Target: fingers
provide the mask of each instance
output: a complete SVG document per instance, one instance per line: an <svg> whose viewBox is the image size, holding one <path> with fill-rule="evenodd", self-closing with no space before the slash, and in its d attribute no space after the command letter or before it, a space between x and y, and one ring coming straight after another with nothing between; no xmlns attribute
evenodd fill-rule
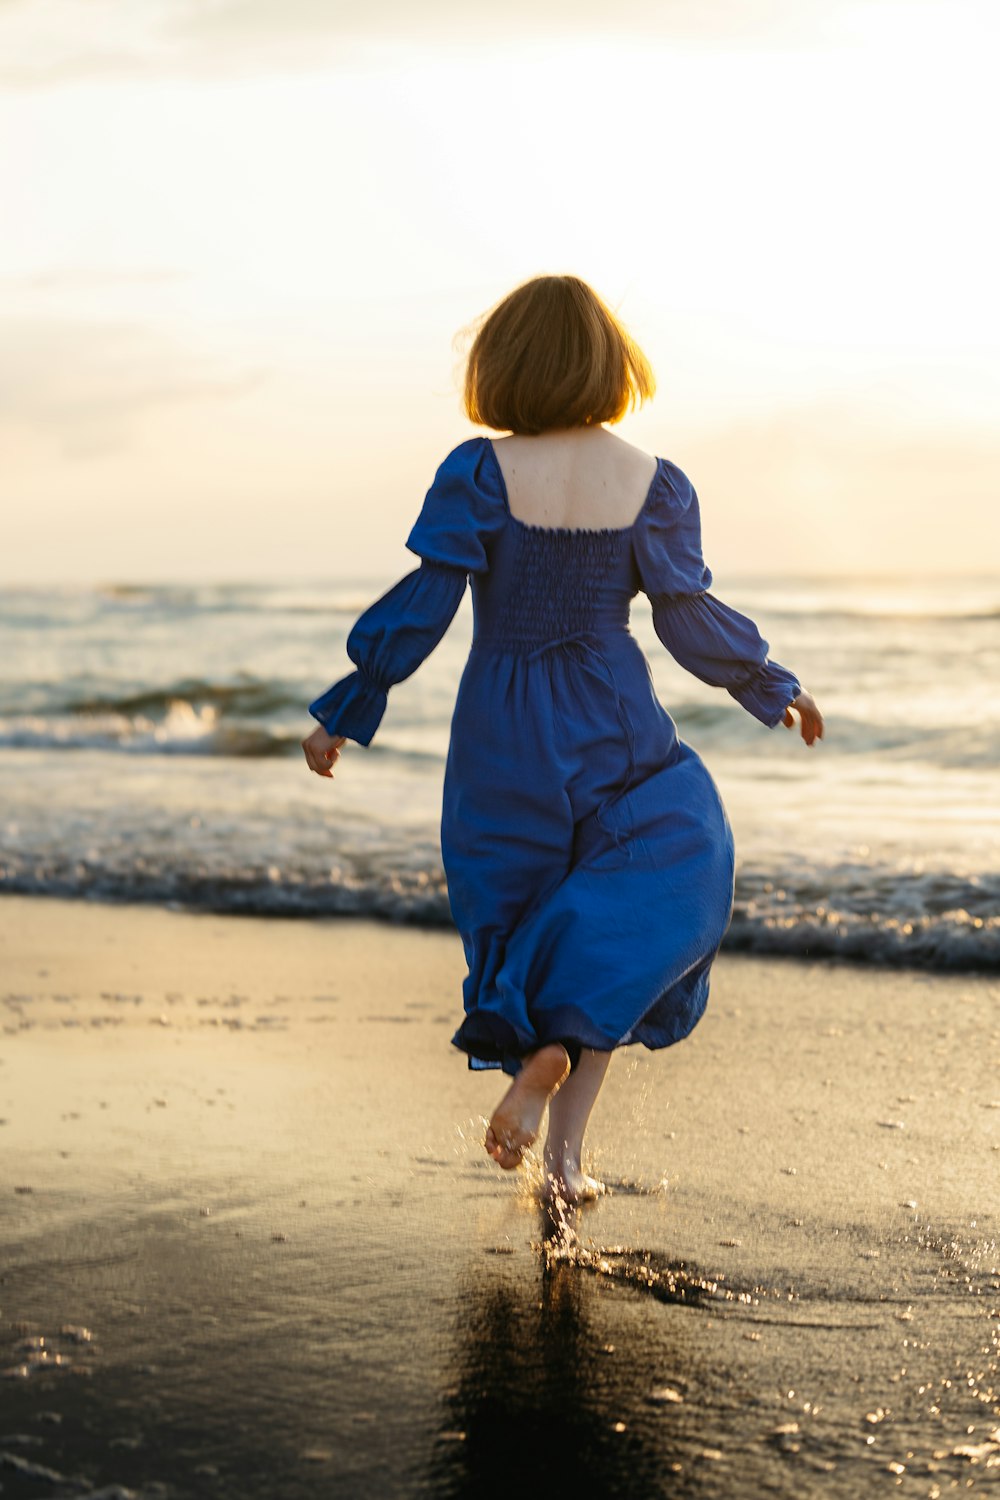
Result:
<svg viewBox="0 0 1000 1500"><path fill-rule="evenodd" d="M823 739L824 723L822 715L811 699L803 692L794 704L786 707L782 721L787 728L793 728L795 722L793 707L800 717L802 738L810 747L818 739Z"/></svg>
<svg viewBox="0 0 1000 1500"><path fill-rule="evenodd" d="M318 730L301 742L302 747L308 767L317 774L330 779L335 779L332 767L340 757L340 746L346 743L346 736L329 737L324 730Z"/></svg>
<svg viewBox="0 0 1000 1500"><path fill-rule="evenodd" d="M807 745L813 745L816 740L823 738L823 720L817 709L801 711L801 730L802 736Z"/></svg>
<svg viewBox="0 0 1000 1500"><path fill-rule="evenodd" d="M312 771L321 776L333 779L334 775L330 763L315 750L304 743L303 748L307 764Z"/></svg>

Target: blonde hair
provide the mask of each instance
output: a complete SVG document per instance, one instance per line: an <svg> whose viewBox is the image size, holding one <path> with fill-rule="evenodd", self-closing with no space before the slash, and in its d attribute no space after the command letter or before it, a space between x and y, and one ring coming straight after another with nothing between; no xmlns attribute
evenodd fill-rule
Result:
<svg viewBox="0 0 1000 1500"><path fill-rule="evenodd" d="M463 404L467 416L475 424L519 434L537 434L550 429L614 423L656 392L655 376L644 354L612 311L585 282L571 275L544 275L523 283L470 326L477 328L464 371Z"/></svg>

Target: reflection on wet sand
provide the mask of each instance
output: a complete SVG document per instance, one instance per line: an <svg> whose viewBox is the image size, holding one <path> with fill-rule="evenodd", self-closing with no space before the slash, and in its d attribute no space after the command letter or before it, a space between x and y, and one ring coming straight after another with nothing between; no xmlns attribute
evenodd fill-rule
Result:
<svg viewBox="0 0 1000 1500"><path fill-rule="evenodd" d="M636 1398L664 1386L668 1372L675 1382L687 1358L681 1329L666 1330L647 1324L647 1339L633 1326L623 1347L608 1341L608 1315L596 1305L610 1293L581 1272L572 1260L546 1254L540 1244L533 1273L525 1276L523 1266L503 1260L470 1261L462 1280L454 1350L430 1478L433 1494L476 1497L537 1492L546 1485L563 1486L579 1495L600 1495L668 1493L677 1453L668 1429L652 1436L633 1421ZM563 1238L564 1226L544 1210L540 1210L542 1240L550 1246Z"/></svg>

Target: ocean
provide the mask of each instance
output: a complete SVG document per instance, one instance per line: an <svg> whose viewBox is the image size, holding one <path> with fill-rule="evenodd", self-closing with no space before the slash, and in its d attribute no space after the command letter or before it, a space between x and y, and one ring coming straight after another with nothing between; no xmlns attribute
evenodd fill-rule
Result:
<svg viewBox="0 0 1000 1500"><path fill-rule="evenodd" d="M393 689L384 721L370 749L347 744L332 782L309 773L299 743L314 726L305 706L350 668L343 646L355 617L396 579L391 577L289 583L8 587L0 605L0 891L158 904L190 910L304 916L352 913L432 926L450 923L438 838L442 779L452 705L473 629L469 593L447 637L414 676ZM659 698L715 777L733 824L737 853L735 910L723 948L955 971L1000 969L1000 582L993 576L933 578L742 578L718 579L713 592L756 621L775 658L793 669L825 714L825 739L809 749L796 730L764 728L722 690L708 688L674 663L655 636L644 596L633 600L632 630L648 656Z"/></svg>

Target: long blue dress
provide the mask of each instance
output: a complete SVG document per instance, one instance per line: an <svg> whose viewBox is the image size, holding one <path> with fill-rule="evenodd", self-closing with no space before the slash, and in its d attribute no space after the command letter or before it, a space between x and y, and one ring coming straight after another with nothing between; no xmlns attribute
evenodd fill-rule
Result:
<svg viewBox="0 0 1000 1500"><path fill-rule="evenodd" d="M679 664L707 683L723 687L764 726L775 727L801 687L794 674L772 660L755 624L708 592L713 576L703 560L696 490L678 466L661 457L640 513L630 527L597 529L535 527L512 516L493 443L476 436L461 443L441 462L406 544L422 561L361 616L346 641L355 670L310 704L309 711L328 731L368 746L384 714L389 687L413 673L446 633L472 576L475 633L455 702L443 791L441 842L451 910L466 951L465 1019L452 1040L474 1067L517 1072L523 1055L549 1041L562 1040L574 1061L583 1046L607 1051L630 1042L661 1049L687 1036L705 1010L711 966L733 914L734 836L714 779L655 695L647 659L629 629L630 600L641 590L650 598L657 635Z"/></svg>

